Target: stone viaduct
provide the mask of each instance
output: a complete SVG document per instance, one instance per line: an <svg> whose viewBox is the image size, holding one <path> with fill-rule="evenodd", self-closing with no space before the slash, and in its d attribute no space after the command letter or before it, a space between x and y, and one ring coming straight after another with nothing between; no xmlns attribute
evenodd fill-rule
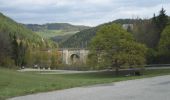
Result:
<svg viewBox="0 0 170 100"><path fill-rule="evenodd" d="M63 64L71 65L76 64L85 64L86 62L89 51L90 50L84 49L79 49L71 48L73 49L68 48L70 49L67 48L65 49L60 49L59 51L62 57L62 60Z"/></svg>

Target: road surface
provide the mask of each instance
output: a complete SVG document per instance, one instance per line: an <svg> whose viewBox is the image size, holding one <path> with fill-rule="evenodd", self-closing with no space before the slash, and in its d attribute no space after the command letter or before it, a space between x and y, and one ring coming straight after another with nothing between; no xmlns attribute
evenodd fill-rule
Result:
<svg viewBox="0 0 170 100"><path fill-rule="evenodd" d="M56 91L51 92L41 93L30 95L18 97L16 97L9 100L170 100L170 75L165 75L167 76L161 76L150 78L148 78L133 80L119 82L107 84L96 85L85 87L81 87L68 89Z"/></svg>

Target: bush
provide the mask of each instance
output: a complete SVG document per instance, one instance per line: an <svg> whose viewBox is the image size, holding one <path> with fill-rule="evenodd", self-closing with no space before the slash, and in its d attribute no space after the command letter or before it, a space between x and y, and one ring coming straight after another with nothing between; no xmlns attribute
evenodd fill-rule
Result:
<svg viewBox="0 0 170 100"><path fill-rule="evenodd" d="M1 59L0 65L5 67L6 68L15 68L16 67L15 64L14 60L9 57L3 57L3 59Z"/></svg>

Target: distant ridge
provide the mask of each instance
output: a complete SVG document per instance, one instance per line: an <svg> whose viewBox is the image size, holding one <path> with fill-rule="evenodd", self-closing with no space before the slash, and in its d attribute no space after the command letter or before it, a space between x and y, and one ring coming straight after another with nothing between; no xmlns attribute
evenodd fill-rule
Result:
<svg viewBox="0 0 170 100"><path fill-rule="evenodd" d="M74 25L67 23L48 23L46 24L41 24L43 25L37 24L24 24L25 26L33 31L50 30L58 30L73 31L79 31L90 28L89 26L78 25Z"/></svg>

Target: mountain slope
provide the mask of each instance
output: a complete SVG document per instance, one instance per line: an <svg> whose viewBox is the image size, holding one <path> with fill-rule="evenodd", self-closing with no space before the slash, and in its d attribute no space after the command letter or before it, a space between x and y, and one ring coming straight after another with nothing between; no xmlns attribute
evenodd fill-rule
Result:
<svg viewBox="0 0 170 100"><path fill-rule="evenodd" d="M78 25L73 25L66 23L49 23L47 24L40 25L36 24L25 24L25 26L35 32L39 35L44 38L51 39L57 42L59 42L68 38L74 34L82 30L90 28L91 27Z"/></svg>
<svg viewBox="0 0 170 100"><path fill-rule="evenodd" d="M14 35L19 39L23 39L27 41L32 42L38 43L42 42L41 39L42 41L41 37L40 37L36 34L34 33L30 30L26 28L22 25L17 23L11 19L7 17L1 13L0 14L0 32L4 34L6 34L6 36L14 36Z"/></svg>
<svg viewBox="0 0 170 100"><path fill-rule="evenodd" d="M60 47L65 48L86 48L88 45L90 41L95 35L97 31L100 27L104 25L108 25L113 23L122 24L130 24L134 22L136 20L130 19L120 19L107 23L105 23L95 27L89 29L83 30L77 33L66 40L60 43Z"/></svg>
<svg viewBox="0 0 170 100"><path fill-rule="evenodd" d="M0 32L4 34L8 34L6 35L10 37L10 38L15 35L18 39L19 40L23 40L29 44L32 45L39 47L42 46L52 46L57 45L54 42L48 39L43 38L42 36L38 35L34 32L29 29L22 24L16 22L10 18L6 16L1 13L0 14Z"/></svg>

